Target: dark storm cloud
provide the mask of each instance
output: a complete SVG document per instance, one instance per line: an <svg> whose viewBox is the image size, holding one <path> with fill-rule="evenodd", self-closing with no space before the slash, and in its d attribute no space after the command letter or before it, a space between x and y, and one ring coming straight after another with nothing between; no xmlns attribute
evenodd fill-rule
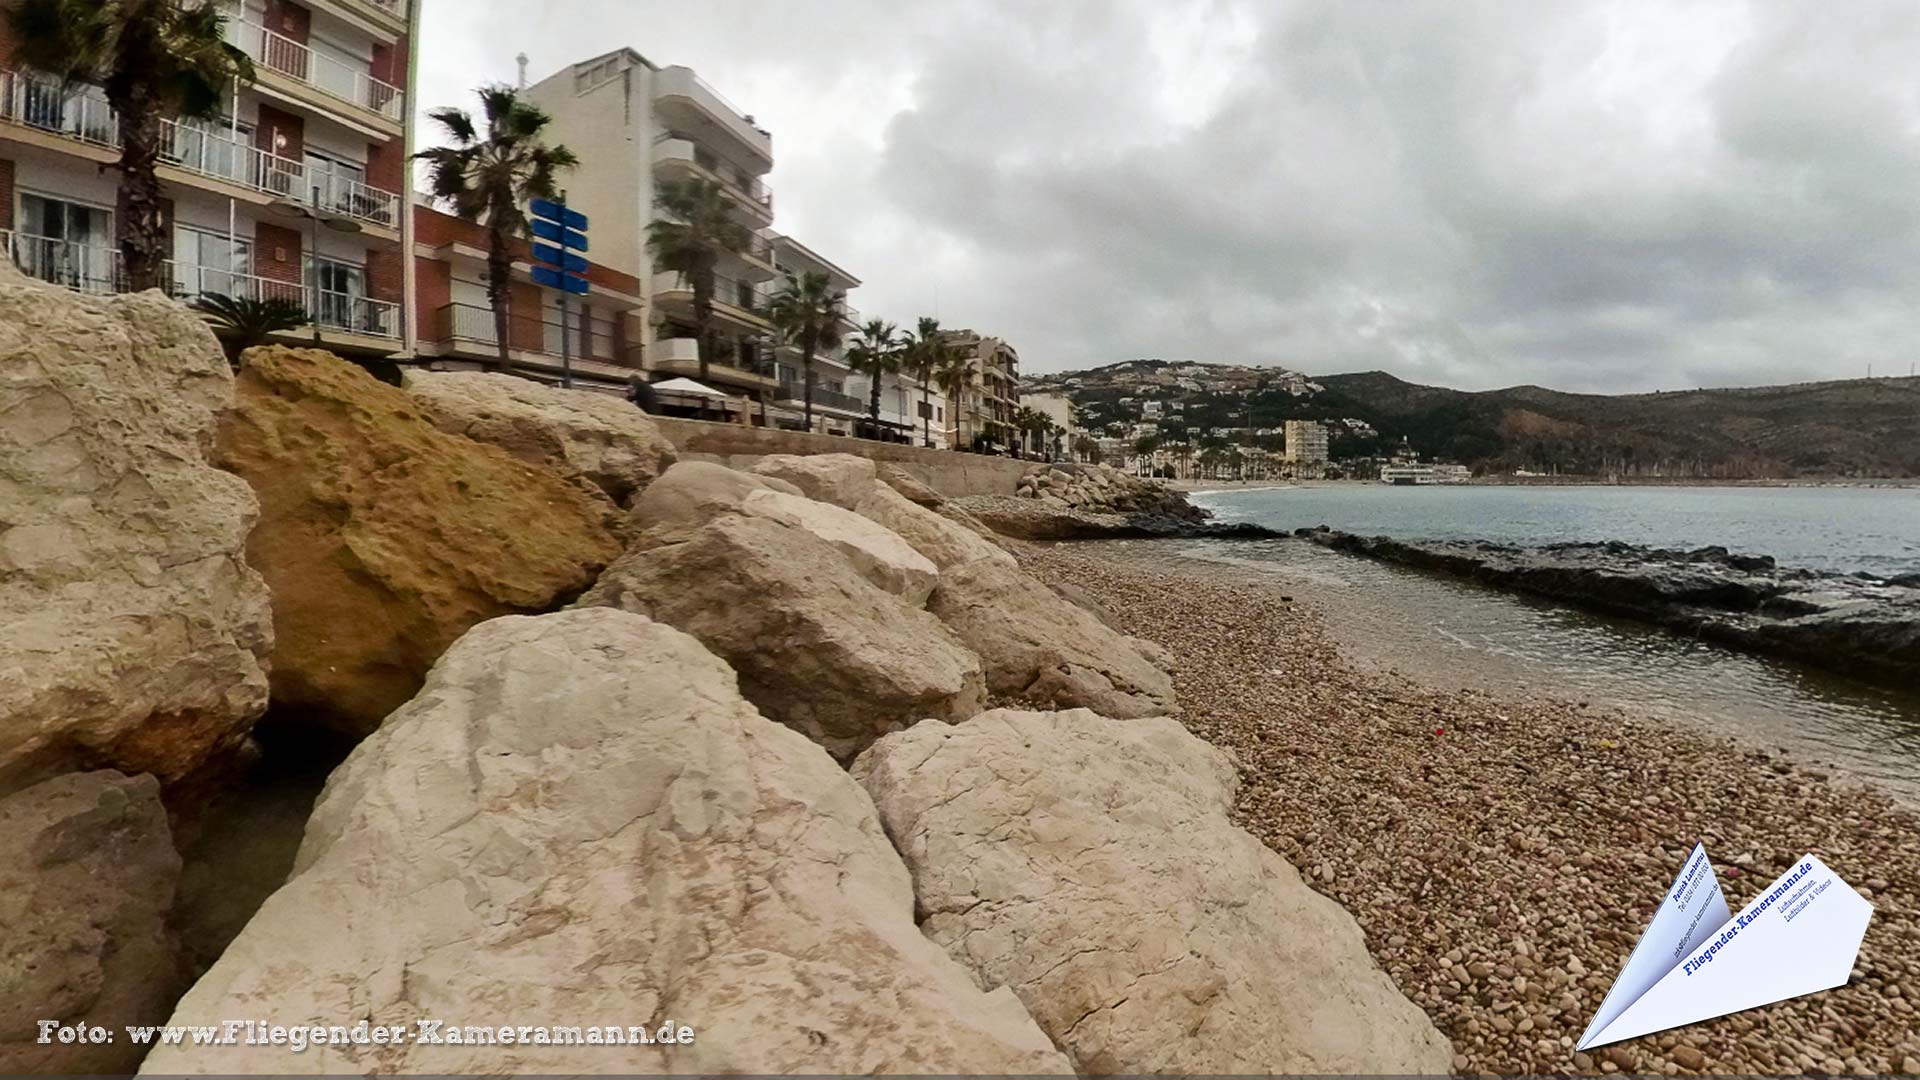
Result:
<svg viewBox="0 0 1920 1080"><path fill-rule="evenodd" d="M1920 9L1912 5L1488 3L1058 2L552 5L579 18L539 20L496 0L465 6L500 18L459 24L443 0L428 10L425 104L510 70L510 43L560 35L533 75L626 41L657 62L690 64L775 131L780 225L866 279L854 300L864 311L908 322L922 312L1009 337L1033 371L1077 367L1144 355L1282 364L1314 372L1380 367L1412 379L1477 388L1523 382L1600 391L1751 383L1905 370L1920 334L1920 205L1914 198L1920 159Z"/></svg>

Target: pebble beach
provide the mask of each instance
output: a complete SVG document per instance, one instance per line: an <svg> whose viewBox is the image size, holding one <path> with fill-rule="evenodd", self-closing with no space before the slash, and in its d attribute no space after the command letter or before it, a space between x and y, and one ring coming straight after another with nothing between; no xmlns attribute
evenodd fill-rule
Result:
<svg viewBox="0 0 1920 1080"><path fill-rule="evenodd" d="M1456 1073L1920 1074L1920 814L1875 789L1785 760L1779 754L1582 702L1431 687L1392 673L1364 669L1341 655L1308 588L1272 582L1247 569L1182 559L1163 541L1022 545L1021 559L1036 576L1095 601L1124 632L1158 643L1170 654L1187 727L1237 756L1242 773L1237 818L1355 916L1377 961L1454 1043ZM1573 1047L1695 840L1704 843L1736 912L1807 851L1821 856L1877 909L1846 986L1583 1053Z"/></svg>

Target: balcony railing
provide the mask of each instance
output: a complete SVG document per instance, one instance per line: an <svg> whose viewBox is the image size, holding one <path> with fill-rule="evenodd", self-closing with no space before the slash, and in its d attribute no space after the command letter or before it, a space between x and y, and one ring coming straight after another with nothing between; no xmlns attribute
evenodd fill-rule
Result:
<svg viewBox="0 0 1920 1080"><path fill-rule="evenodd" d="M210 292L246 299L280 299L300 305L319 327L384 338L399 338L400 306L394 302L326 290L312 290L298 283L167 260L163 265L169 294L185 300ZM28 276L84 293L105 294L128 291L117 248L0 230L0 248Z"/></svg>
<svg viewBox="0 0 1920 1080"><path fill-rule="evenodd" d="M768 213L773 211L773 196L763 181L746 169L703 146L691 136L680 132L669 130L655 136L656 158L689 162L715 177L737 200L758 206Z"/></svg>
<svg viewBox="0 0 1920 1080"><path fill-rule="evenodd" d="M715 303L750 313L763 319L767 317L771 291L764 285L716 276L713 299ZM664 293L686 293L691 303L692 284L689 278L676 272L662 272L655 275L653 292L657 295Z"/></svg>
<svg viewBox="0 0 1920 1080"><path fill-rule="evenodd" d="M261 66L302 83L348 104L390 120L399 121L404 117L404 93L399 88L376 78L360 67L320 53L301 43L241 17L237 10L229 9L226 21L228 39Z"/></svg>
<svg viewBox="0 0 1920 1080"><path fill-rule="evenodd" d="M488 306L458 303L450 303L435 310L430 327L430 340L442 343L463 343L479 346L489 351L496 350L498 341L494 311ZM562 354L562 329L558 320L509 312L507 341L512 349L549 355L557 360ZM576 315L570 319L566 328L573 358L614 362L620 361L620 347L609 320L589 320L584 328Z"/></svg>
<svg viewBox="0 0 1920 1080"><path fill-rule="evenodd" d="M208 124L162 119L159 151L161 162L186 171L389 228L398 228L401 196L341 175L309 173L303 162L280 157L235 138L231 132ZM0 68L0 119L110 150L121 146L119 125L97 87L68 88L45 76Z"/></svg>
<svg viewBox="0 0 1920 1080"><path fill-rule="evenodd" d="M812 395L815 407L824 407L863 413L867 411L869 404L866 400L842 392L832 391L816 385ZM782 382L780 396L784 402L799 404L804 402L804 384L797 382Z"/></svg>

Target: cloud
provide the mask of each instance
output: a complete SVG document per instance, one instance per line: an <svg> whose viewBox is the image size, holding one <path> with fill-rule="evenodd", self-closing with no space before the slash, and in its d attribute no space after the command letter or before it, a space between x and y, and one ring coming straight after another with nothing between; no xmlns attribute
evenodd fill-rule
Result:
<svg viewBox="0 0 1920 1080"><path fill-rule="evenodd" d="M687 63L775 132L778 224L864 278L856 306L906 324L922 313L1008 337L1034 372L1151 356L1279 364L1316 373L1379 367L1412 379L1477 389L1523 382L1602 392L1855 376L1906 369L1905 343L1920 336L1920 209L1911 192L1920 160L1920 8L1865 0L1827 11L1795 3L1337 2L1094 0L963 0L941 5L864 2L564 3L529 6L479 0L427 7L421 104L450 100L470 83L511 76L514 43L539 43L532 77L624 42L661 64Z"/></svg>

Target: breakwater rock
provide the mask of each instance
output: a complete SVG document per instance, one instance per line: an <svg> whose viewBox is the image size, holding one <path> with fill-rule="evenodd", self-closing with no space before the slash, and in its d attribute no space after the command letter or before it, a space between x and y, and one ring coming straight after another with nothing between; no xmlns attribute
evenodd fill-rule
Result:
<svg viewBox="0 0 1920 1080"><path fill-rule="evenodd" d="M1506 590L1568 602L1591 610L1635 618L1681 633L1746 650L1791 658L1866 680L1905 686L1920 681L1920 585L1906 577L1892 579L1778 567L1771 557L1735 554L1719 547L1684 550L1651 548L1614 542L1519 547L1482 541L1409 542L1321 528L1297 530L1297 535L1331 549L1459 577Z"/></svg>
<svg viewBox="0 0 1920 1080"><path fill-rule="evenodd" d="M1163 509L1119 512L1107 512L1051 503L1042 499L1002 496L970 496L947 501L946 506L961 509L1000 535L1022 540L1047 541L1113 539L1267 539L1281 537L1286 534L1248 523L1219 523L1206 520L1206 511L1188 505L1193 514L1175 513ZM1168 492L1173 496L1185 502L1182 493Z"/></svg>

